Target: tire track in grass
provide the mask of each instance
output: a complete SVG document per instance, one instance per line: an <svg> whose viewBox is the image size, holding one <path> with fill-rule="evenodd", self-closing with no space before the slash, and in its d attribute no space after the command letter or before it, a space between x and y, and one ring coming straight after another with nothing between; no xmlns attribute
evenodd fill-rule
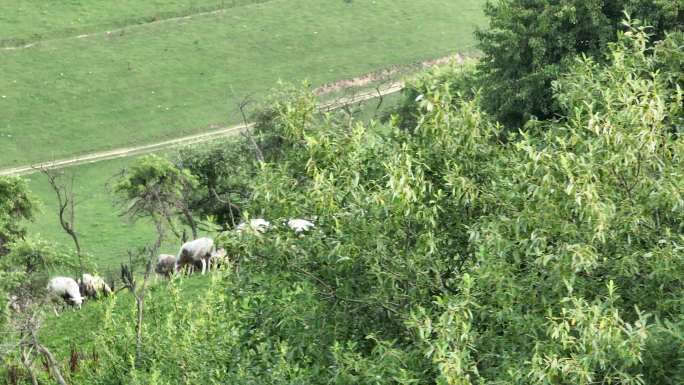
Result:
<svg viewBox="0 0 684 385"><path fill-rule="evenodd" d="M134 146L95 152L79 156L9 168L0 169L0 176L21 175L31 174L42 168L55 169L102 161L139 155L179 146L209 141L237 134L253 127L254 123L242 124L228 126L201 133L139 146ZM448 63L452 61L460 64L464 62L465 56L458 53L405 66L397 66L373 72L351 79L345 79L319 86L313 92L317 95L323 95L369 85L373 83L387 81L389 77L399 75L408 68L424 68ZM392 94L401 91L405 85L403 81L394 81L386 84L382 90L380 85L375 89L356 93L350 96L343 96L330 101L319 104L318 109L322 112L331 111L349 105Z"/></svg>
<svg viewBox="0 0 684 385"><path fill-rule="evenodd" d="M0 176L23 175L34 173L43 168L50 169L56 169L114 159L139 155L179 146L209 141L238 134L253 127L255 123L247 123L222 128L202 133L140 146L127 147L104 151L96 152L80 156L22 166L0 170ZM330 102L324 103L319 106L320 111L331 111L348 105L398 92L404 88L404 82L395 82L379 92L375 90L361 93L348 97L344 97Z"/></svg>
<svg viewBox="0 0 684 385"><path fill-rule="evenodd" d="M142 28L158 24L168 23L222 14L229 11L240 7L224 7L210 11L199 12L185 15L159 19L146 22L133 23L114 29L61 37L49 39L45 39L37 40L27 44L11 46L0 46L0 52L5 51L11 51L27 49L35 46L42 45L57 41L83 39L98 36L110 36L133 29ZM263 0L258 2L242 5L247 6L267 3L272 0Z"/></svg>

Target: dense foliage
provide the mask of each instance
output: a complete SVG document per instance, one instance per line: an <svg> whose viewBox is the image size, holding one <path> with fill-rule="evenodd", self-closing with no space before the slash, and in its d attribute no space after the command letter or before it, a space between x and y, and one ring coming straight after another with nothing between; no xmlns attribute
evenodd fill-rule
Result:
<svg viewBox="0 0 684 385"><path fill-rule="evenodd" d="M7 244L25 236L25 230L22 226L22 221L31 220L37 208L37 204L35 199L29 191L25 181L16 177L0 177L0 256L8 252Z"/></svg>
<svg viewBox="0 0 684 385"><path fill-rule="evenodd" d="M462 384L483 383L508 384L681 383L684 379L682 306L684 175L684 143L680 137L683 92L672 81L674 74L657 71L665 63L682 62L676 50L652 49L644 30L632 29L611 46L607 66L589 58L577 59L553 86L554 97L564 115L560 120L535 122L543 128L509 133L482 112L480 93L453 94L444 78L470 75L460 68L440 69L419 79L418 117L412 129L367 125L316 111L314 100L306 89L273 102L256 135L239 146L263 146L264 162L245 162L251 190L242 204L243 217L262 215L276 223L291 217L316 218L316 229L300 237L282 226L263 234L227 230L216 239L230 251L231 265L212 275L210 284L196 293L196 301L184 302L176 280L153 289L143 335L145 341L142 366L135 366L132 359L135 331L133 312L115 312L117 297L105 303L106 322L94 333L100 356L70 376L74 383L104 384L249 383L316 384ZM223 169L206 174L230 176L231 163ZM183 159L199 156L185 153Z"/></svg>
<svg viewBox="0 0 684 385"><path fill-rule="evenodd" d="M182 148L178 154L176 164L178 168L186 170L197 178L198 183L189 197L188 208L199 218L212 217L226 229L238 223L241 215L240 208L242 204L250 196L249 179L250 168L243 165L250 162L251 157L248 151L241 151L220 141L203 145L201 151L197 151L195 147Z"/></svg>
<svg viewBox="0 0 684 385"><path fill-rule="evenodd" d="M581 54L601 60L609 42L614 41L617 31L624 29L622 23L625 13L651 27L655 40L664 37L665 32L684 28L684 3L680 0L591 0L560 1L556 0L496 0L488 3L484 11L490 19L490 28L479 31L477 35L484 57L479 66L481 79L479 83L484 89L483 95L484 107L504 123L515 127L532 117L548 118L562 110L554 101L551 83L571 66L575 56Z"/></svg>
<svg viewBox="0 0 684 385"><path fill-rule="evenodd" d="M143 157L128 170L124 170L123 174L113 189L121 197L124 213L134 219L140 217L151 217L156 224L167 222L174 231L175 218L180 217L192 228L193 236L197 235L196 224L189 210L190 195L198 185L197 178L188 171L177 167L167 159L154 155L149 155Z"/></svg>
<svg viewBox="0 0 684 385"><path fill-rule="evenodd" d="M229 253L230 263L204 279L209 283L184 298L182 278L152 288L142 329L142 360L135 360L136 312L120 294L102 304L103 322L92 334L97 351L69 376L74 384L423 384L678 384L684 382L684 285L684 148L681 34L668 34L657 44L644 28L629 24L602 58L576 57L564 64L567 71L554 75L551 91L559 113L554 119L533 121L518 131L506 129L486 112L488 91L472 87L477 69L453 66L436 69L417 78L409 88L411 119L365 124L340 114L318 112L315 97L306 89L286 91L260 112L255 130L235 144L184 149L176 163L157 157L143 157L116 187L134 212L158 217L170 212L184 216L183 209L219 218L226 230L214 237ZM277 226L265 233L235 231L222 203L236 201L242 219L264 216ZM314 219L317 228L299 235L281 224L289 218ZM193 191L211 202L205 206L191 204Z"/></svg>

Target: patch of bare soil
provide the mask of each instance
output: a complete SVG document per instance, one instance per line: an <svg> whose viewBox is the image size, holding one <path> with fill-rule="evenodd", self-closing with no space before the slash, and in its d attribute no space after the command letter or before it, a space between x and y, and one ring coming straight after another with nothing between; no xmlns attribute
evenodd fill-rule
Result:
<svg viewBox="0 0 684 385"><path fill-rule="evenodd" d="M366 86L373 83L389 81L394 76L404 73L413 69L428 68L437 65L443 65L451 62L462 63L466 58L461 54L458 53L450 55L407 65L396 65L372 72L350 79L344 79L321 85L314 90L314 95L321 95L353 88Z"/></svg>

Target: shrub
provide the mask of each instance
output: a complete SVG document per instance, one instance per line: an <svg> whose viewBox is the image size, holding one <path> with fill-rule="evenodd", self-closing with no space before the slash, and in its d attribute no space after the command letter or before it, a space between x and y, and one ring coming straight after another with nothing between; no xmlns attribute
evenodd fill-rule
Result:
<svg viewBox="0 0 684 385"><path fill-rule="evenodd" d="M18 177L0 177L0 256L6 254L9 250L7 245L14 240L19 239L25 235L25 229L21 227L22 220L31 220L37 208L37 202L35 197L31 194L25 181Z"/></svg>
<svg viewBox="0 0 684 385"><path fill-rule="evenodd" d="M582 54L599 60L603 59L608 43L615 40L616 32L622 29L623 10L633 18L653 27L651 31L656 39L662 38L666 33L684 27L684 7L679 0L649 1L645 0L611 1L502 0L489 2L485 8L485 13L490 19L489 28L479 31L476 35L484 57L479 66L485 108L507 126L518 127L531 118L546 119L561 111L554 101L551 83L568 70L576 55Z"/></svg>

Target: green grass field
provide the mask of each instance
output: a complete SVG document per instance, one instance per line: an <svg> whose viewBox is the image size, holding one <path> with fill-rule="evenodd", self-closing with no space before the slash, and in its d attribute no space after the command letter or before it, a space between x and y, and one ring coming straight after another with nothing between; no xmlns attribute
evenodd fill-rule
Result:
<svg viewBox="0 0 684 385"><path fill-rule="evenodd" d="M120 217L114 194L110 190L109 185L116 173L136 158L127 158L118 160L107 161L64 169L66 175L74 175L75 194L77 203L75 210L75 227L84 251L92 255L98 267L105 270L115 268L126 259L128 249L150 244L154 241L155 235L152 224L143 220L131 224L124 218ZM44 175L37 173L28 176L30 188L42 203L41 212L29 227L29 233L50 241L54 241L73 249L73 242L59 226L57 200ZM163 252L175 253L174 249L164 248Z"/></svg>
<svg viewBox="0 0 684 385"><path fill-rule="evenodd" d="M12 0L10 7L6 3L0 16L0 46L12 46L47 39L71 36L142 23L157 21L200 13L233 8L244 5L269 1L269 0L159 0L152 1L136 0L120 0L115 2L98 0L82 1Z"/></svg>
<svg viewBox="0 0 684 385"><path fill-rule="evenodd" d="M214 126L234 123L240 120L236 105L246 96L261 97L280 79L293 82L309 79L314 85L351 77L395 64L409 63L473 48L472 31L484 22L481 7L484 1L403 0L347 1L339 0L273 0L268 2L231 8L225 12L186 20L135 26L110 36L101 35L80 39L51 40L23 50L0 51L0 117L0 167L43 161L105 149L145 143L200 132ZM124 2L107 5L112 8L125 7Z"/></svg>

